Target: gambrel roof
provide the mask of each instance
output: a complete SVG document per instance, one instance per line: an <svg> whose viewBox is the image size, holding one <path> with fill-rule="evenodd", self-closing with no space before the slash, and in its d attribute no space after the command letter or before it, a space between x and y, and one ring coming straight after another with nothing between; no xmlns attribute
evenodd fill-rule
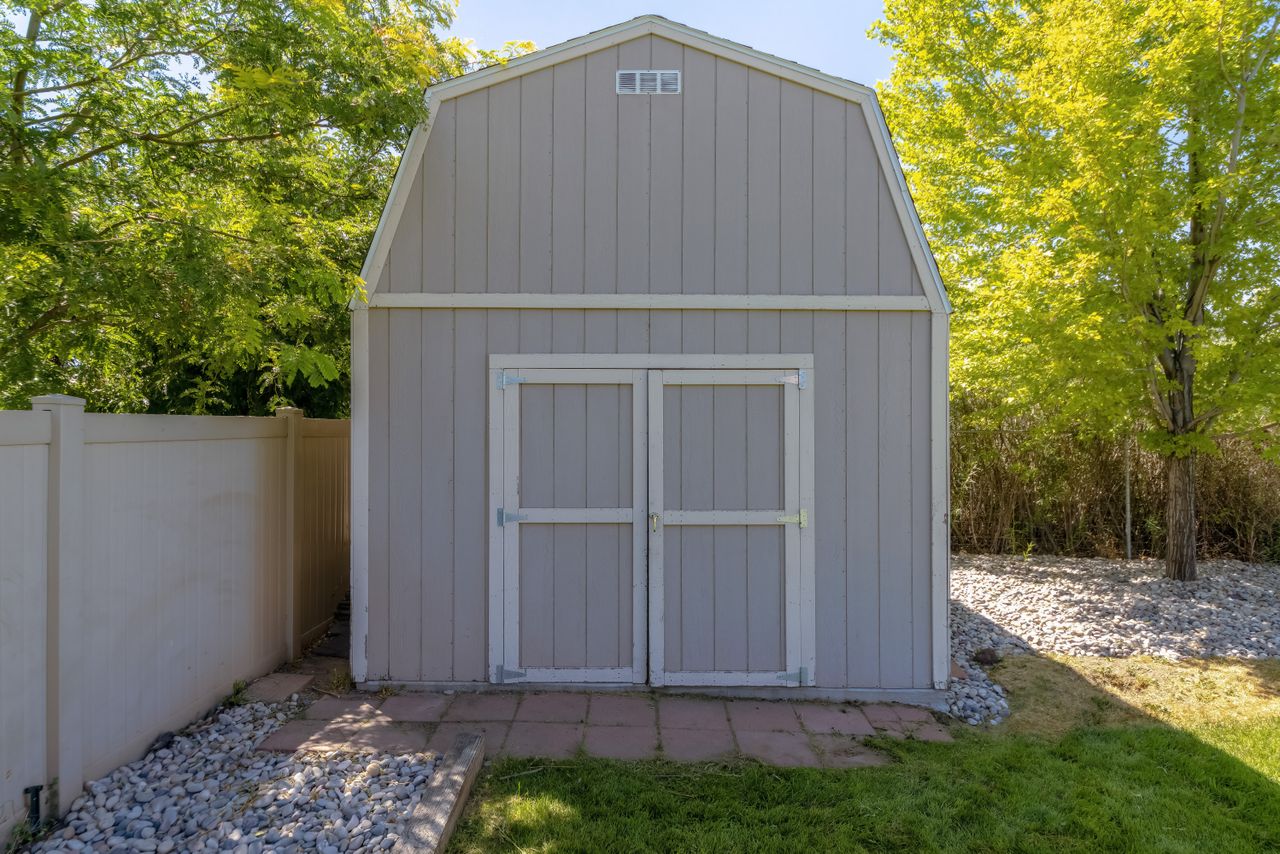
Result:
<svg viewBox="0 0 1280 854"><path fill-rule="evenodd" d="M500 64L474 71L432 86L425 92L430 112L427 122L412 131L361 273L372 296L388 256L389 249L413 182L422 162L434 118L440 102L651 34L859 105L872 135L881 170L890 180L894 207L909 244L911 259L932 311L950 313L951 307L910 194L874 89L742 45L655 15L644 15ZM353 300L353 309L365 306Z"/></svg>

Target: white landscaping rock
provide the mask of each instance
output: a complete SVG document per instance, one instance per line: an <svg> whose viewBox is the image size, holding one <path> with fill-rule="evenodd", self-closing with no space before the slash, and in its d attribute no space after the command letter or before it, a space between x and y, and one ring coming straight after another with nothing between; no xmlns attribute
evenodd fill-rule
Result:
<svg viewBox="0 0 1280 854"><path fill-rule="evenodd" d="M392 847L433 772L439 757L420 754L363 756L354 761L343 755L297 757L253 750L260 740L302 709L301 703L255 704L219 709L177 736L167 746L88 785L86 793L75 801L62 827L31 847L31 852L94 851L243 851L252 853L301 851L372 852Z"/></svg>
<svg viewBox="0 0 1280 854"><path fill-rule="evenodd" d="M1002 655L1047 652L1083 656L1128 657L1141 655L1177 659L1185 657L1280 658L1280 566L1217 560L1200 562L1198 581L1187 583L1164 579L1162 562L1151 560L1127 561L1077 558L957 555L952 558L951 587L952 654L970 678L954 681L947 698L952 715L970 723L999 722L1009 713L1002 691L971 658L976 651L989 647Z"/></svg>

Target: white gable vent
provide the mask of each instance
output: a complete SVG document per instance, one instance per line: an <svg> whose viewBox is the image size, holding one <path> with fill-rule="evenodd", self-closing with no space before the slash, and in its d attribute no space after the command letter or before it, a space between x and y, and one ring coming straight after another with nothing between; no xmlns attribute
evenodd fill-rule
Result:
<svg viewBox="0 0 1280 854"><path fill-rule="evenodd" d="M617 70L616 75L616 94L681 94L681 72L677 70Z"/></svg>

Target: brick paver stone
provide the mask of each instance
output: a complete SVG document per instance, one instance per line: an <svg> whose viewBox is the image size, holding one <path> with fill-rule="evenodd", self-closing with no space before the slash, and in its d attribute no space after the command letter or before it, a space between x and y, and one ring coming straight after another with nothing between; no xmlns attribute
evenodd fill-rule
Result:
<svg viewBox="0 0 1280 854"><path fill-rule="evenodd" d="M930 710L924 708L901 705L895 707L895 711L900 719L907 722L919 722L921 723L934 722L934 717Z"/></svg>
<svg viewBox="0 0 1280 854"><path fill-rule="evenodd" d="M453 721L509 721L513 719L519 699L518 695L511 693L475 693L457 695L444 715L444 720Z"/></svg>
<svg viewBox="0 0 1280 854"><path fill-rule="evenodd" d="M342 722L331 722L307 740L300 749L306 752L325 754L349 750L349 740L361 730L361 726Z"/></svg>
<svg viewBox="0 0 1280 854"><path fill-rule="evenodd" d="M509 729L509 724L505 722L452 722L448 721L438 725L435 731L428 740L427 751L444 754L452 747L457 736L463 733L478 733L484 735L486 759L497 756L503 748Z"/></svg>
<svg viewBox="0 0 1280 854"><path fill-rule="evenodd" d="M289 673L270 673L256 680L246 689L246 695L251 701L273 703L286 701L293 693L299 693L306 689L315 677L309 675Z"/></svg>
<svg viewBox="0 0 1280 854"><path fill-rule="evenodd" d="M328 722L296 719L288 721L268 735L259 744L257 749L262 751L283 752L292 753L301 747L304 742L321 731L327 726Z"/></svg>
<svg viewBox="0 0 1280 854"><path fill-rule="evenodd" d="M784 767L819 767L821 761L809 744L808 739L802 732L770 732L737 730L738 744L743 753L768 764Z"/></svg>
<svg viewBox="0 0 1280 854"><path fill-rule="evenodd" d="M889 756L859 743L851 737L837 734L814 735L814 740L822 752L822 762L825 767L836 768L847 768L880 766L888 764L891 760Z"/></svg>
<svg viewBox="0 0 1280 854"><path fill-rule="evenodd" d="M661 740L663 752L666 758L674 761L689 762L705 761L731 756L736 750L727 726L723 729L714 730L696 729L685 729L663 726L661 730Z"/></svg>
<svg viewBox="0 0 1280 854"><path fill-rule="evenodd" d="M736 733L747 731L765 732L770 731L795 732L799 729L799 723L792 704L788 702L777 702L742 700L729 700L726 704L728 708L729 719Z"/></svg>
<svg viewBox="0 0 1280 854"><path fill-rule="evenodd" d="M658 741L656 727L651 724L647 726L614 725L608 726L587 725L585 739L585 747L587 752L595 756L617 759L634 760L654 758L656 754Z"/></svg>
<svg viewBox="0 0 1280 854"><path fill-rule="evenodd" d="M729 726L723 701L678 697L664 697L659 700L658 709L659 721L663 730L669 727L684 729L717 730L728 732Z"/></svg>
<svg viewBox="0 0 1280 854"><path fill-rule="evenodd" d="M557 722L565 722L576 723L585 721L587 717L588 695L575 693L547 693L524 695L516 714L516 720L550 723Z"/></svg>
<svg viewBox="0 0 1280 854"><path fill-rule="evenodd" d="M350 736L347 743L352 751L398 754L422 752L427 748L427 731L421 726L385 723L374 723L355 730Z"/></svg>
<svg viewBox="0 0 1280 854"><path fill-rule="evenodd" d="M440 719L451 697L440 694L429 694L425 695L415 695L393 696L385 700L379 709L381 715L392 721L403 722L434 722Z"/></svg>
<svg viewBox="0 0 1280 854"><path fill-rule="evenodd" d="M518 720L513 723L507 736L503 752L509 755L519 757L542 757L558 759L569 758L576 754L583 740L584 726L580 723L546 722L524 721Z"/></svg>
<svg viewBox="0 0 1280 854"><path fill-rule="evenodd" d="M801 721L807 729L814 733L836 733L853 736L869 736L874 734L874 728L860 709L854 706L844 705L797 703L795 709Z"/></svg>
<svg viewBox="0 0 1280 854"><path fill-rule="evenodd" d="M355 722L368 720L374 717L380 702L377 698L367 697L321 697L304 710L303 716L310 720L347 721Z"/></svg>
<svg viewBox="0 0 1280 854"><path fill-rule="evenodd" d="M884 704L870 704L860 707L865 716L875 727L879 728L888 724L897 724L900 720L895 706Z"/></svg>
<svg viewBox="0 0 1280 854"><path fill-rule="evenodd" d="M606 726L647 726L651 728L655 725L655 713L653 703L646 697L607 695L609 694L592 694L588 717L588 724Z"/></svg>

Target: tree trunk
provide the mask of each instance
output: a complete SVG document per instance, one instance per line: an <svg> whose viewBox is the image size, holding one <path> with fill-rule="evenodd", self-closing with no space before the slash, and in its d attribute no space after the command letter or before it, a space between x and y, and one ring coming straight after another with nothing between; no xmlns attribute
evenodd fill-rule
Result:
<svg viewBox="0 0 1280 854"><path fill-rule="evenodd" d="M1167 535L1166 554L1166 577L1181 581L1194 581L1197 577L1196 554L1196 530L1193 455L1177 456L1172 455L1166 458L1167 488L1166 531Z"/></svg>

